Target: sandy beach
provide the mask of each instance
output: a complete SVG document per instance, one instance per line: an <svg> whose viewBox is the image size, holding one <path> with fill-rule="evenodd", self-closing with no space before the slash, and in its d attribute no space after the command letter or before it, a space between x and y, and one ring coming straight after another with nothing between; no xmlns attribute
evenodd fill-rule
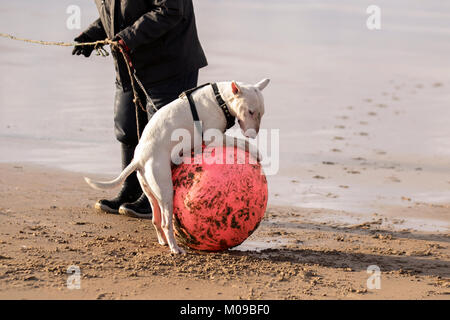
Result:
<svg viewBox="0 0 450 320"><path fill-rule="evenodd" d="M271 154L275 146L269 146L266 157L279 160L279 171L267 176L269 188L269 206L264 220L256 232L238 248L222 253L203 253L191 251L185 256L173 256L158 244L150 221L98 213L93 209L96 199L115 195L115 190L105 193L89 189L82 176L111 178L120 172L119 145L114 137L113 118L114 72L111 59L94 56L89 59L70 56L71 48L41 47L0 38L0 299L416 299L450 299L450 125L450 89L449 61L450 5L441 1L378 1L382 11L382 30L371 31L366 28L366 4L350 0L336 1L195 0L199 35L210 65L201 71L199 83L226 80L254 83L265 77L271 78L271 84L264 92L266 111L262 123L264 130L279 130L279 154ZM82 8L82 30L98 17L94 3L80 0L45 0L38 3L19 0L0 4L0 31L33 39L71 41L81 31L66 29L66 6L74 4ZM81 290L67 289L67 268L73 265L81 269ZM367 288L368 266L380 267L381 289ZM228 134L241 136L235 127Z"/></svg>
<svg viewBox="0 0 450 320"><path fill-rule="evenodd" d="M382 215L370 216L356 224L335 223L331 224L314 222L318 216L343 213L320 209L298 209L283 207L270 207L259 229L241 246L223 253L206 253L190 251L184 256L174 256L158 244L153 227L149 221L95 212L91 206L97 198L109 195L102 192L93 192L82 180L78 174L23 164L0 165L2 203L0 207L0 299L7 299L265 299L448 299L450 293L449 252L449 234L414 232L406 229L396 230L388 226L397 223ZM381 289L368 290L366 283L369 276L366 269L371 265L378 265L381 271ZM81 269L81 290L69 290L66 284L68 277L67 270L73 264ZM420 205L421 212L444 212L449 208Z"/></svg>

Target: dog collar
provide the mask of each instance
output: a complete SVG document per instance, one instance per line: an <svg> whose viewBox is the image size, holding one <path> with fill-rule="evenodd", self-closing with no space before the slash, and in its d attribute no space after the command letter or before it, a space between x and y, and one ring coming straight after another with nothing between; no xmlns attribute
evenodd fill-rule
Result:
<svg viewBox="0 0 450 320"><path fill-rule="evenodd" d="M215 97L219 106L222 110L225 116L227 124L225 129L228 129L234 126L235 122L235 117L231 115L231 114L226 103L222 97L219 91L218 87L216 83L211 83L211 85L213 89Z"/></svg>

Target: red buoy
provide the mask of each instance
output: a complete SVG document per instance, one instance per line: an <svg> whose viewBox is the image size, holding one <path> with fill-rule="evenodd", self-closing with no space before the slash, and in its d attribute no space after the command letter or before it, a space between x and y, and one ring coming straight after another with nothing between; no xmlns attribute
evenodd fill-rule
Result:
<svg viewBox="0 0 450 320"><path fill-rule="evenodd" d="M247 152L237 147L214 148L204 149L203 153L190 158L191 164L184 163L173 168L172 173L174 189L174 225L176 234L180 242L193 249L207 251L220 251L237 246L247 239L256 229L264 216L267 207L268 193L267 181L260 164Z"/></svg>

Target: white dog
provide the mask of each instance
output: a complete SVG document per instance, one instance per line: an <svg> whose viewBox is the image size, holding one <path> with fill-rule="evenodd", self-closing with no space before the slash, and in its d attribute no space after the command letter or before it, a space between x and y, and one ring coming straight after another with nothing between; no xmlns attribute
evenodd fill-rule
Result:
<svg viewBox="0 0 450 320"><path fill-rule="evenodd" d="M193 118L187 97L181 97L157 111L146 126L135 151L133 160L116 179L108 182L95 182L85 177L86 182L94 188L99 189L113 188L121 184L132 172L137 171L137 176L143 190L151 204L153 213L152 222L156 230L159 243L163 245L168 244L172 253L184 253L184 250L177 245L173 230L173 188L171 170L171 159L172 149L180 142L171 140L172 133L178 129L184 129L191 133L192 140L185 143L190 144L189 150L198 146L199 142L194 140L195 130L193 123ZM259 131L261 119L264 113L264 103L261 91L269 84L269 79L265 79L255 85L249 85L233 82L221 82L216 84L221 96L231 116L237 118L244 136L255 139ZM220 108L212 88L209 84L193 92L191 96L195 104L199 118L202 122L203 131L210 129L218 129L221 133L225 132L227 125L226 111ZM255 157L260 159L259 154Z"/></svg>

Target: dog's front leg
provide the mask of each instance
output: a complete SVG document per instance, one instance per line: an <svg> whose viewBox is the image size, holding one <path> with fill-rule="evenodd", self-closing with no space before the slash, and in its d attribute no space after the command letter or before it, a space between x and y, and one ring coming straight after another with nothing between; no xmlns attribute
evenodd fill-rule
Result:
<svg viewBox="0 0 450 320"><path fill-rule="evenodd" d="M257 147L249 143L249 141L245 139L241 139L224 134L223 137L223 146L232 147L236 146L242 150L247 151L251 154L251 156L259 162L263 161L262 160L262 156Z"/></svg>
<svg viewBox="0 0 450 320"><path fill-rule="evenodd" d="M250 144L248 140L247 139L243 140L245 139L234 138L234 145L235 145L242 150L247 151L251 154L253 158L260 162L262 161L262 156L257 147L257 146Z"/></svg>
<svg viewBox="0 0 450 320"><path fill-rule="evenodd" d="M236 146L242 150L247 151L251 154L254 159L257 159L258 162L262 161L262 156L257 147L251 144L246 140L241 139L224 134L218 135L216 132L214 136L211 140L207 145L208 149L213 148L232 147Z"/></svg>

